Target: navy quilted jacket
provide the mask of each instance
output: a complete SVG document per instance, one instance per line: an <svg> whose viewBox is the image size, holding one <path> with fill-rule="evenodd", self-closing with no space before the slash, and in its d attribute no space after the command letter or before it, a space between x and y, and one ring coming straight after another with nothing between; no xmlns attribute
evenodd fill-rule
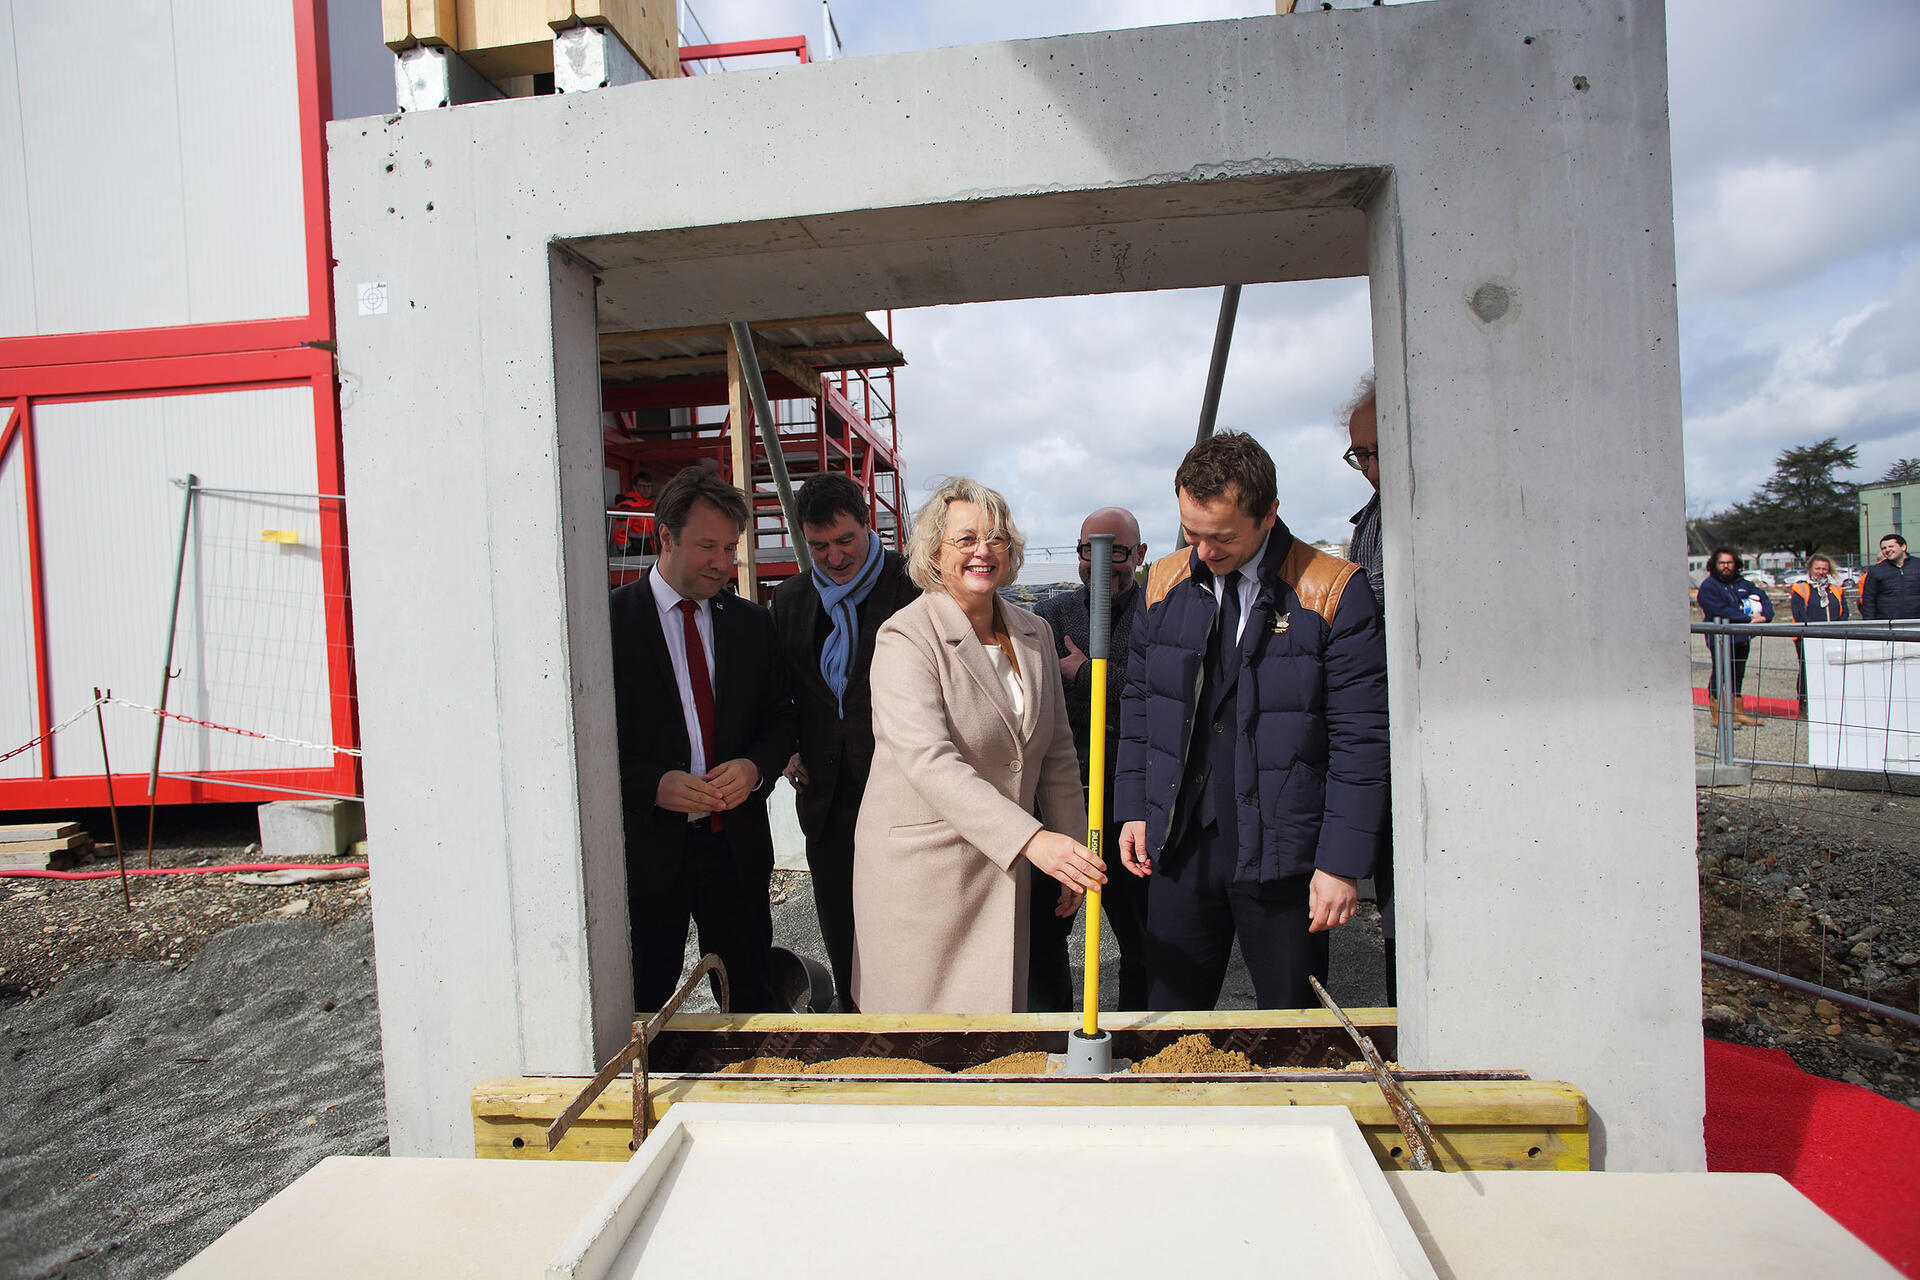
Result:
<svg viewBox="0 0 1920 1280"><path fill-rule="evenodd" d="M1242 633L1239 674L1230 709L1234 739L1240 882L1268 882L1320 870L1356 879L1371 874L1379 832L1386 821L1388 757L1384 637L1364 571L1357 572L1340 596L1331 624L1306 606L1277 573L1294 540L1284 524L1276 523L1261 562L1257 596ZM1123 702L1113 808L1118 821L1145 820L1148 854L1158 861L1165 849L1191 734L1212 729L1194 722L1206 651L1217 616L1210 572L1195 560L1191 574L1133 624Z"/></svg>

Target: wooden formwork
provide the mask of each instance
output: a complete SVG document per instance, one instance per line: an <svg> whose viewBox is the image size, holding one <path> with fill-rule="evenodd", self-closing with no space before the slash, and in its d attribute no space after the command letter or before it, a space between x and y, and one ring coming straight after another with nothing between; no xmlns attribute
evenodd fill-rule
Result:
<svg viewBox="0 0 1920 1280"><path fill-rule="evenodd" d="M1400 1131L1371 1073L1344 1069L1359 1056L1328 1012L1301 1011L1111 1015L1101 1018L1119 1057L1141 1058L1192 1032L1204 1032L1220 1048L1245 1052L1259 1070L1249 1073L1197 1075L1123 1075L1093 1079L1000 1075L719 1075L719 1066L752 1056L816 1062L845 1058L914 1058L949 1072L1022 1051L1060 1052L1079 1019L1075 1014L953 1015L681 1015L656 1038L649 1056L649 1118L656 1123L676 1102L697 1101L894 1105L1345 1105L1384 1169L1409 1167ZM1395 1071L1395 1076L1432 1125L1439 1164L1445 1170L1588 1169L1588 1107L1583 1093L1567 1083L1531 1080L1518 1072ZM583 1076L533 1076L482 1081L472 1092L476 1155L489 1158L625 1160L632 1150L633 1089L618 1083L595 1100L551 1153L544 1131L588 1081ZM1396 1039L1393 1010L1350 1011L1360 1029L1391 1059Z"/></svg>

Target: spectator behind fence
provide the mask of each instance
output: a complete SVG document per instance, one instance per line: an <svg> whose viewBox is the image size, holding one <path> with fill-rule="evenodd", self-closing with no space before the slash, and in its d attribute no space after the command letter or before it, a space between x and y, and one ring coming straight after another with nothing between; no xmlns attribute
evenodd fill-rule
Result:
<svg viewBox="0 0 1920 1280"><path fill-rule="evenodd" d="M1774 616L1773 604L1764 592L1741 575L1742 563L1732 548L1716 548L1709 560L1710 573L1699 585L1697 601L1706 621L1742 624L1771 622ZM1736 725L1752 726L1760 723L1741 696L1751 641L1746 637L1731 639L1731 692L1737 700L1727 708ZM1722 637L1706 636L1710 661L1708 703L1714 725L1719 723L1719 656Z"/></svg>
<svg viewBox="0 0 1920 1280"><path fill-rule="evenodd" d="M1107 877L1078 837L1086 832L1086 814L1052 634L1043 620L997 595L1019 570L1024 543L1000 494L961 476L945 483L915 515L908 550L909 574L926 593L897 612L878 632L871 674L875 755L855 834L853 998L862 1012L1011 1012L1026 1008L1029 955L1029 862L1062 883L1057 909L1071 916L1083 891Z"/></svg>
<svg viewBox="0 0 1920 1280"><path fill-rule="evenodd" d="M1367 503L1349 519L1354 529L1350 544L1350 558L1365 569L1384 629L1384 579L1379 482L1380 477L1376 396L1374 374L1369 370L1341 415L1349 433L1350 445L1342 459L1366 478L1373 491ZM1392 859L1391 795L1389 782L1387 820L1382 823L1373 876L1376 898L1382 924L1385 979L1388 1005L1397 1005L1397 960L1394 871Z"/></svg>
<svg viewBox="0 0 1920 1280"><path fill-rule="evenodd" d="M1790 604L1793 620L1797 623L1844 621L1846 614L1842 586L1833 576L1833 561L1823 553L1817 553L1808 559L1808 581L1794 584L1789 588ZM1804 714L1807 708L1806 673L1802 641L1794 638L1798 671L1796 688L1798 709Z"/></svg>
<svg viewBox="0 0 1920 1280"><path fill-rule="evenodd" d="M1114 816L1123 821L1120 856L1130 873L1149 877L1149 1003L1151 1010L1212 1009L1218 998L1236 935L1262 1008L1299 1008L1315 1003L1307 977L1327 977L1327 930L1350 922L1358 906L1357 880L1371 874L1387 809L1385 650L1374 598L1363 568L1317 552L1278 521L1273 459L1249 435L1225 430L1193 446L1175 474L1176 497L1190 549L1159 561L1150 573L1147 611L1133 626L1123 704Z"/></svg>
<svg viewBox="0 0 1920 1280"><path fill-rule="evenodd" d="M767 790L794 750L793 713L767 610L724 591L734 574L734 548L750 517L744 495L709 471L689 466L665 485L657 504L660 558L638 581L613 591L610 601L615 708L625 839L636 1009L654 1011L673 993L681 976L689 916L698 924L701 950L718 954L727 969L733 1011L773 1011L768 966L772 937L768 891L774 858L766 805Z"/></svg>
<svg viewBox="0 0 1920 1280"><path fill-rule="evenodd" d="M1869 567L1860 584L1860 613L1864 619L1893 621L1920 618L1920 567L1911 563L1905 538L1897 533L1889 533L1880 539L1880 561Z"/></svg>
<svg viewBox="0 0 1920 1280"><path fill-rule="evenodd" d="M1124 508L1108 507L1092 512L1081 524L1078 543L1080 587L1040 602L1035 612L1052 627L1083 784L1090 779L1092 666L1086 652L1090 642L1090 538L1097 534L1113 535L1108 647L1105 792L1108 802L1101 847L1108 867L1118 869L1118 824L1112 820L1113 777L1117 756L1120 699L1126 668L1127 647L1142 593L1134 577L1146 554L1136 517ZM1146 882L1132 875L1113 874L1101 894L1101 905L1119 949L1118 1009L1146 1009ZM1074 921L1044 910L1038 884L1031 914L1033 948L1029 988L1029 1011L1063 1011L1075 1008L1067 943Z"/></svg>
<svg viewBox="0 0 1920 1280"><path fill-rule="evenodd" d="M773 592L772 613L794 696L799 746L785 773L796 792L796 813L804 835L816 911L842 1012L851 1012L854 832L874 753L870 672L878 630L893 614L921 593L908 577L905 557L884 548L877 532L869 528L867 497L845 474L822 474L810 478L796 494L797 517L814 566L811 573L791 576Z"/></svg>

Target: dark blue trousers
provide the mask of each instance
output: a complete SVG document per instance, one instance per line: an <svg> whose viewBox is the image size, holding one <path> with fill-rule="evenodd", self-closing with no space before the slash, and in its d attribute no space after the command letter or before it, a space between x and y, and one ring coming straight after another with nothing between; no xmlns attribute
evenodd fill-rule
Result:
<svg viewBox="0 0 1920 1280"><path fill-rule="evenodd" d="M1148 880L1147 925L1149 989L1148 1008L1153 1011L1210 1010L1217 1004L1236 934L1261 1008L1319 1008L1307 980L1310 974L1325 983L1328 972L1328 933L1309 934L1308 874L1262 884L1234 883L1235 838L1215 825L1195 823Z"/></svg>

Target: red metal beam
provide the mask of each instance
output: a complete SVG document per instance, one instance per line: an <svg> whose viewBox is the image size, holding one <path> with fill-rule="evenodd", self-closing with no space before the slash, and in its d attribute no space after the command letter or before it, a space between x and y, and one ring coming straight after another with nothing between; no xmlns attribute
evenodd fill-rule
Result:
<svg viewBox="0 0 1920 1280"><path fill-rule="evenodd" d="M217 773L221 783L160 777L156 790L156 802L165 805L219 802L261 802L290 799L286 791L312 791L331 794L344 794L334 785L339 773L334 768L312 768ZM48 779L34 778L0 779L0 811L64 807L99 808L103 791L103 774L80 774ZM147 774L143 771L136 774L113 774L116 796L146 797ZM250 784L282 790L261 790ZM89 726L84 722L75 729Z"/></svg>
<svg viewBox="0 0 1920 1280"><path fill-rule="evenodd" d="M681 64L706 60L790 52L797 53L800 64L810 63L806 36L797 36L692 46L683 46L679 51Z"/></svg>
<svg viewBox="0 0 1920 1280"><path fill-rule="evenodd" d="M325 349L294 347L270 351L247 351L145 360L116 360L94 363L71 363L31 369L0 367L0 397L31 396L37 401L66 396L89 398L101 395L221 389L235 384L298 383L323 375L331 382L333 365L332 354Z"/></svg>
<svg viewBox="0 0 1920 1280"><path fill-rule="evenodd" d="M45 737L53 728L45 610L44 569L41 538L36 456L34 447L31 405L24 395L17 399L14 410L21 438L23 495L27 532L27 549L32 640L35 659L36 703L39 734ZM42 780L53 778L51 741L44 741L37 749Z"/></svg>

